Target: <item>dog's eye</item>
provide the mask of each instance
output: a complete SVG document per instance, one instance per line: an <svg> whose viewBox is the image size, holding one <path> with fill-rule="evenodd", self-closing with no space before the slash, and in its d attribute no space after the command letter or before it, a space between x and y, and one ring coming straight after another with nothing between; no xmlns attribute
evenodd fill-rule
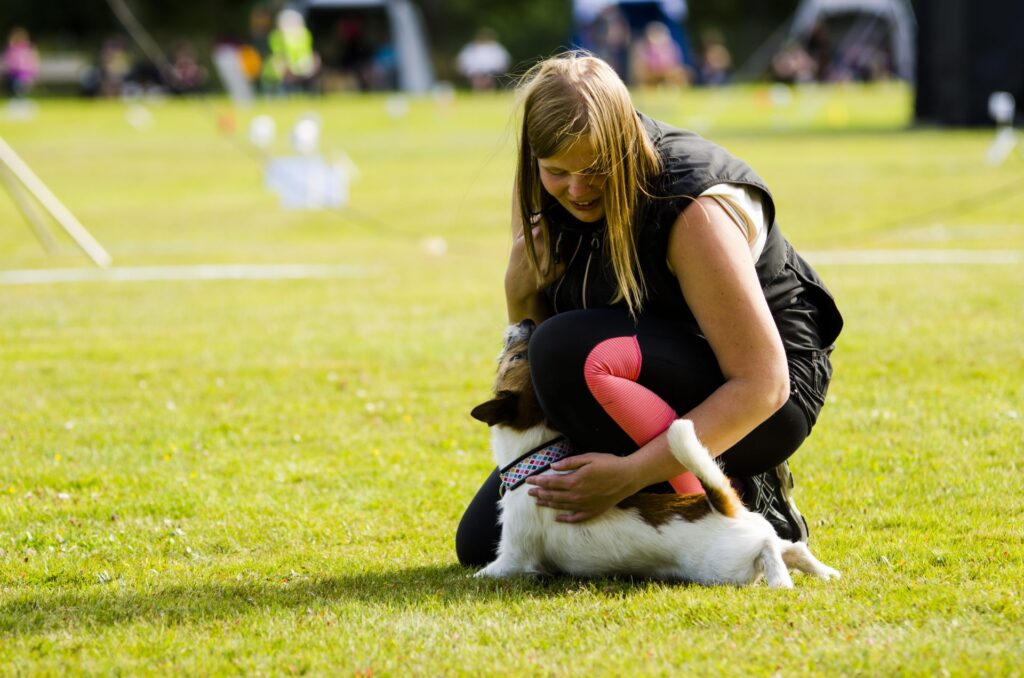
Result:
<svg viewBox="0 0 1024 678"><path fill-rule="evenodd" d="M510 357L510 361L515 361L522 360L526 358L526 354L522 352L514 354Z"/></svg>

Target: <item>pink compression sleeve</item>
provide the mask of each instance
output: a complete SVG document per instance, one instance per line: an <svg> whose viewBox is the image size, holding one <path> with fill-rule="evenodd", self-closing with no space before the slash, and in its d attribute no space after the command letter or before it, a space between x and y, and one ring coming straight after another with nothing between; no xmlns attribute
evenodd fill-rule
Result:
<svg viewBox="0 0 1024 678"><path fill-rule="evenodd" d="M642 362L642 356L636 336L607 339L596 346L590 353L584 365L585 380L592 395L618 425L640 447L664 432L677 417L676 412L656 394L638 383ZM679 494L703 493L703 489L692 473L687 472L668 481Z"/></svg>

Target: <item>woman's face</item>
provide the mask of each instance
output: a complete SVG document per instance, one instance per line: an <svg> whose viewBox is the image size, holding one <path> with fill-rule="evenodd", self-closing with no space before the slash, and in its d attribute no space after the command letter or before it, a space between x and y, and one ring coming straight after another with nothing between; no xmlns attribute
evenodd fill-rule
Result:
<svg viewBox="0 0 1024 678"><path fill-rule="evenodd" d="M570 146L565 152L551 157L538 159L539 173L543 187L553 197L571 214L581 221L589 223L597 222L604 217L604 186L607 176L594 170L596 158L589 140L583 139Z"/></svg>

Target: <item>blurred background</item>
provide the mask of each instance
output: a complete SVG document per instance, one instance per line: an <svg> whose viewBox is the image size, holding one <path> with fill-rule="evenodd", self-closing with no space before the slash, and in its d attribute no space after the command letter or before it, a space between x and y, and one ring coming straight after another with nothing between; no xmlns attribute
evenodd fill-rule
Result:
<svg viewBox="0 0 1024 678"><path fill-rule="evenodd" d="M356 240L380 257L384 240L402 248L410 243L433 257L496 252L491 237L505 237L515 83L536 60L569 48L585 48L611 64L632 89L638 110L709 137L759 168L787 209L787 233L819 249L915 246L1015 247L1021 234L1014 211L1020 192L1019 102L1024 95L1024 3L1017 0L785 0L751 3L728 0L312 0L233 0L162 2L151 0L4 0L0 16L0 226L0 256L7 266L33 267L80 263L83 251L95 264L304 261L350 261Z"/></svg>
<svg viewBox="0 0 1024 678"><path fill-rule="evenodd" d="M1024 43L1018 35L1024 23L1024 3L1008 0L930 0L921 2L869 0L781 0L774 2L655 0L494 0L485 4L468 0L302 0L290 3L235 0L160 2L153 0L5 0L0 11L0 33L4 40L4 89L6 96L113 96L157 90L181 95L217 92L231 87L232 70L239 70L254 92L269 97L298 90L314 93L381 90L425 91L438 88L505 89L533 60L571 46L585 47L608 60L632 86L717 86L733 82L768 81L795 83L897 79L915 83L915 117L921 122L958 125L992 124L987 100L993 91L1006 91L1018 100L1024 93ZM231 48L238 69L215 57L222 48Z"/></svg>

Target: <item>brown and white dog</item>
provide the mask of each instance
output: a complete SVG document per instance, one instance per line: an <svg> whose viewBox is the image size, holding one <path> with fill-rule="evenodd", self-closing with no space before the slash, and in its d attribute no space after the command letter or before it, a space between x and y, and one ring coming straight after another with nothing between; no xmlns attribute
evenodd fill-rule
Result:
<svg viewBox="0 0 1024 678"><path fill-rule="evenodd" d="M532 320L509 326L494 388L495 397L473 409L472 416L491 425L493 454L503 476L503 494L500 501L502 532L497 559L475 575L493 577L559 572L579 576L631 575L709 584L747 585L764 576L769 587L793 587L788 567L828 580L839 577L839 572L819 562L803 543L780 539L766 519L744 507L732 486L696 436L692 422L683 418L673 423L668 433L672 455L699 479L707 495L637 494L593 519L577 524L556 522L556 510L538 506L521 481L534 473L553 473L549 463L572 452L562 437L548 426L532 386L526 350L534 326Z"/></svg>

